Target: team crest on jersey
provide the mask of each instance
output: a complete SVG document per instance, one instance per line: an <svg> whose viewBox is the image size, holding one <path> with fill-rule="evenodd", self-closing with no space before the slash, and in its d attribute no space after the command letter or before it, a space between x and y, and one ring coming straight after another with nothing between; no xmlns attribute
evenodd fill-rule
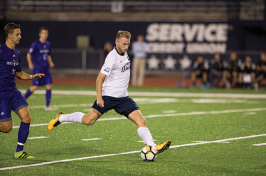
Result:
<svg viewBox="0 0 266 176"><path fill-rule="evenodd" d="M129 62L125 64L122 68L121 72L125 72L126 70L130 69L130 62Z"/></svg>
<svg viewBox="0 0 266 176"><path fill-rule="evenodd" d="M104 69L104 71L109 72L110 70L110 68L108 67Z"/></svg>
<svg viewBox="0 0 266 176"><path fill-rule="evenodd" d="M6 62L8 66L9 65L13 65L14 66L19 65L19 61L18 63L14 57L12 62Z"/></svg>

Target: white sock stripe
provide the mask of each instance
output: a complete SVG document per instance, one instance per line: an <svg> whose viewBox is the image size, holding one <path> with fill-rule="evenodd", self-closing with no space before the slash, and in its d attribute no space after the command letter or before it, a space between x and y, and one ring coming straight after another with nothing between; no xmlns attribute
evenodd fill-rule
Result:
<svg viewBox="0 0 266 176"><path fill-rule="evenodd" d="M24 143L17 142L19 143L16 144L21 145L25 146L24 145Z"/></svg>

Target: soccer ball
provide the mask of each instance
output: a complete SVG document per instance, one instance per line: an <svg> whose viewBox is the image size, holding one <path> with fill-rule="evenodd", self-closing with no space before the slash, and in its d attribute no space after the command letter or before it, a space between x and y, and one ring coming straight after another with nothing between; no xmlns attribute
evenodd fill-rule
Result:
<svg viewBox="0 0 266 176"><path fill-rule="evenodd" d="M145 160L146 161L154 161L156 159L157 155L157 153L158 153L156 148L155 147L147 146L143 148L142 147L141 154L141 158Z"/></svg>

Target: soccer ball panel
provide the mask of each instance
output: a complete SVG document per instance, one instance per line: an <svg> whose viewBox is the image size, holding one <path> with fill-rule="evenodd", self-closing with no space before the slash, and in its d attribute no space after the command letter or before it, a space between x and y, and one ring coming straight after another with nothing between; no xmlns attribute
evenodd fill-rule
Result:
<svg viewBox="0 0 266 176"><path fill-rule="evenodd" d="M145 146L147 147L142 148L141 153L141 158L145 160L146 161L154 161L156 159L157 155L157 151L155 147Z"/></svg>

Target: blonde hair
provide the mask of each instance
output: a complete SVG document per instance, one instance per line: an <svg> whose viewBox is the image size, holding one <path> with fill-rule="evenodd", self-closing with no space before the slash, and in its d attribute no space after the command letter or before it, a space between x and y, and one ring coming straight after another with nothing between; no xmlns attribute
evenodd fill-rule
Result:
<svg viewBox="0 0 266 176"><path fill-rule="evenodd" d="M130 32L126 31L119 30L117 33L116 38L116 40L121 38L124 37L128 39L132 38L131 37L131 36Z"/></svg>

